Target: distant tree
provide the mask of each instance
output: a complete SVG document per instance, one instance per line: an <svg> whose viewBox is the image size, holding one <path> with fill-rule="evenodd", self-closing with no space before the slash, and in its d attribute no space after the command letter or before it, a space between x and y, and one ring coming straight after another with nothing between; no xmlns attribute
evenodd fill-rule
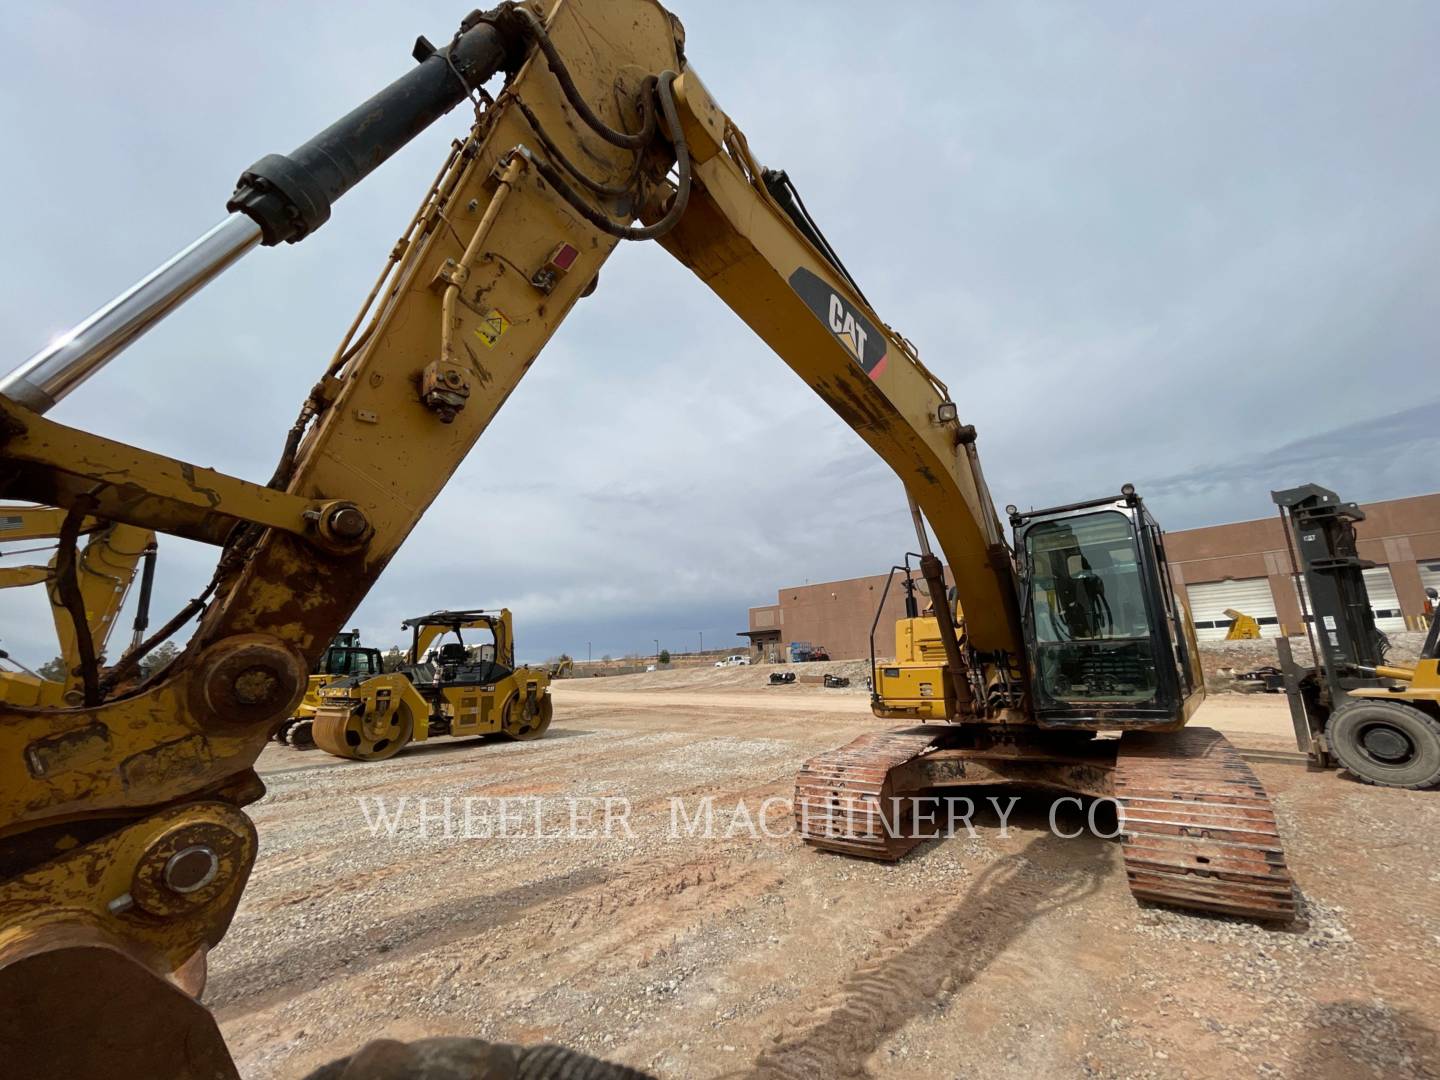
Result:
<svg viewBox="0 0 1440 1080"><path fill-rule="evenodd" d="M152 674L166 666L179 656L180 650L174 643L164 642L155 648L140 661L141 678L149 678Z"/></svg>
<svg viewBox="0 0 1440 1080"><path fill-rule="evenodd" d="M671 660L671 655L667 649L662 649L657 657L660 664L669 664Z"/></svg>
<svg viewBox="0 0 1440 1080"><path fill-rule="evenodd" d="M68 673L67 668L62 658L57 656L40 666L37 670L37 674L47 680L55 682L63 682L66 678Z"/></svg>
<svg viewBox="0 0 1440 1080"><path fill-rule="evenodd" d="M602 662L608 663L612 661L612 655L608 654L603 655L601 659Z"/></svg>

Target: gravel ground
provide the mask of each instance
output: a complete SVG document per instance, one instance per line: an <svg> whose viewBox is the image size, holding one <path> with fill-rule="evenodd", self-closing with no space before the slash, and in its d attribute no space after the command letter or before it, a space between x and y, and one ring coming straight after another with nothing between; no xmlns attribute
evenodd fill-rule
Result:
<svg viewBox="0 0 1440 1080"><path fill-rule="evenodd" d="M231 932L213 955L207 997L247 1079L291 1078L372 1038L464 1034L511 1041L555 1040L670 1077L1440 1077L1435 1017L1440 989L1434 958L1440 948L1440 795L1366 788L1338 775L1278 764L1255 766L1277 802L1304 917L1287 930L1136 905L1128 894L1116 844L1091 837L1060 841L1047 828L1048 801L1031 792L1002 829L993 810L976 814L976 836L926 843L895 866L811 852L787 835L784 806L771 803L772 836L748 834L734 809L784 797L802 759L874 727L861 696L809 687L763 688L763 671L744 669L561 682L552 733L537 743L438 742L412 748L386 764L362 765L272 746L259 763L271 793L254 808L262 855ZM1242 718L1280 710L1230 736L1239 744L1284 748L1267 730L1285 731L1283 701L1246 702ZM672 797L697 818L703 796L713 797L714 836L672 834ZM390 813L409 798L393 834L370 835L378 797ZM592 839L564 839L572 798ZM628 799L625 829L615 813L605 836L604 799ZM416 801L424 797L432 817L421 835ZM500 798L511 802L504 836L496 812ZM465 830L464 798L476 809Z"/></svg>

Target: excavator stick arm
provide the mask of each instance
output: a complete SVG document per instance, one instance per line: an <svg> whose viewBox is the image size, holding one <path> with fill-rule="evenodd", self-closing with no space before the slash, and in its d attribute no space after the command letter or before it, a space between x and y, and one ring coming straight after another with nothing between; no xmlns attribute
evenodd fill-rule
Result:
<svg viewBox="0 0 1440 1080"><path fill-rule="evenodd" d="M783 361L893 469L926 513L954 575L971 643L985 651L1022 652L1019 629L1013 617L1015 585L1009 559L995 560L995 549L1004 545L1002 529L985 484L966 449L975 432L960 422L948 392L919 361L912 348L874 313L839 267L828 260L769 194L739 135L724 116L706 122L726 132L729 148L696 163L697 188L679 225L660 242L696 274L769 345ZM709 119L719 112L688 71L681 106Z"/></svg>

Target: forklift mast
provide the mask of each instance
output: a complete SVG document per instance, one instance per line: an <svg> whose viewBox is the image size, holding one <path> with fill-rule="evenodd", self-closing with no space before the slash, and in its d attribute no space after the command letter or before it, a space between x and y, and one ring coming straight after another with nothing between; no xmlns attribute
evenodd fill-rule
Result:
<svg viewBox="0 0 1440 1080"><path fill-rule="evenodd" d="M1375 684L1373 669L1384 664L1388 642L1377 628L1362 571L1376 565L1358 556L1355 524L1365 519L1365 513L1354 503L1342 502L1334 492L1313 484L1271 493L1281 512L1295 574L1304 581L1306 588L1301 591L1302 609L1317 666L1322 667L1332 698L1343 699L1345 690Z"/></svg>
<svg viewBox="0 0 1440 1080"><path fill-rule="evenodd" d="M1270 493L1280 510L1295 576L1303 581L1302 608L1313 653L1312 667L1295 664L1287 637L1276 639L1282 683L1287 696L1298 747L1319 767L1340 765L1362 782L1414 789L1440 786L1440 667L1436 667L1440 620L1433 621L1418 659L1410 667L1386 662L1388 640L1375 624L1363 572L1374 564L1359 557L1355 525L1366 517L1356 504L1342 502L1335 493L1313 484Z"/></svg>

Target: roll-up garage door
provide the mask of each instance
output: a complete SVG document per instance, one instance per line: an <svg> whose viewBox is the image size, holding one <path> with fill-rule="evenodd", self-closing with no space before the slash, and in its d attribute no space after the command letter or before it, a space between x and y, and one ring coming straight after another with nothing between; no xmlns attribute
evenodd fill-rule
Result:
<svg viewBox="0 0 1440 1080"><path fill-rule="evenodd" d="M1390 572L1387 566L1378 566L1363 571L1365 582L1377 628L1386 633L1407 630Z"/></svg>
<svg viewBox="0 0 1440 1080"><path fill-rule="evenodd" d="M1388 566L1376 566L1362 571L1377 629L1387 634L1407 629L1390 572ZM1309 593L1302 580L1302 586L1307 612L1309 609Z"/></svg>
<svg viewBox="0 0 1440 1080"><path fill-rule="evenodd" d="M1232 621L1225 613L1226 609L1233 609L1258 620L1263 637L1278 637L1279 625L1274 599L1268 579L1264 577L1187 585L1186 589L1198 638L1201 642L1225 639Z"/></svg>
<svg viewBox="0 0 1440 1080"><path fill-rule="evenodd" d="M1420 562L1419 569L1423 588L1433 588L1440 592L1440 561L1434 562Z"/></svg>

